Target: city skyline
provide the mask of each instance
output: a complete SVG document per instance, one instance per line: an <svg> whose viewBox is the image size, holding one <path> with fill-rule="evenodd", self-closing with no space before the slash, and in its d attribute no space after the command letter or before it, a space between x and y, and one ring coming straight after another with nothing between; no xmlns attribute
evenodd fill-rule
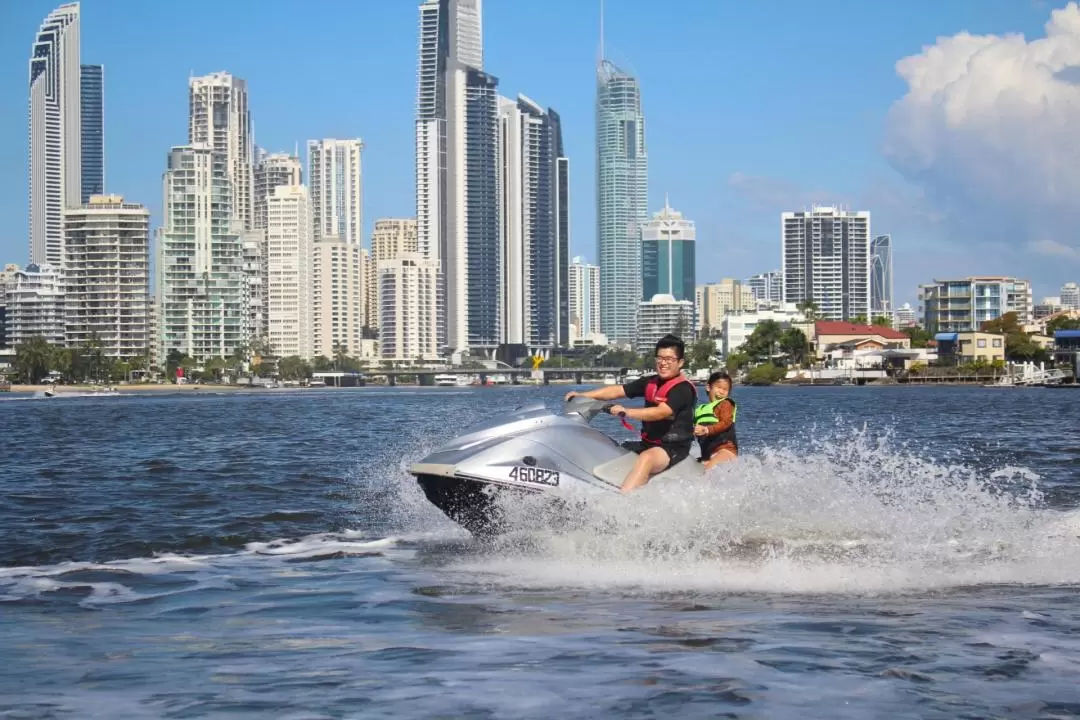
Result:
<svg viewBox="0 0 1080 720"><path fill-rule="evenodd" d="M920 50L938 38L956 39L964 28L976 33L1024 32L1029 47L1042 39L1056 2L1018 9L1015 4L958 2L925 18L909 18L897 4L858 13L866 44L875 46L863 69L842 69L842 54L812 51L821 72L882 81L852 101L863 116L847 124L828 119L827 103L816 102L804 128L779 129L765 111L770 101L746 85L783 76L774 60L752 77L725 82L725 98L741 111L703 135L706 123L683 134L675 100L685 93L689 79L663 80L679 67L692 81L693 53L678 63L644 43L631 18L643 4L629 0L608 7L608 45L641 79L649 125L650 172L649 209L656 210L663 187L680 197L680 208L698 223L700 280L714 279L708 268L724 263L737 278L775 266L775 213L818 202L865 207L874 213L876 229L891 233L896 243L895 304L911 301L923 277L912 268L929 259L944 275L1011 272L1032 278L1039 296L1052 294L1075 272L1076 243L1045 226L1007 243L997 235L986 236L983 218L972 212L970 227L951 239L927 186L907 188L899 176L878 183L882 175L897 175L882 156L883 143L894 160L914 141L894 132L882 141L892 111L914 112L922 96L897 79L897 63L909 57L908 66L929 62ZM374 63L385 78L367 68L355 82L372 89L368 110L357 100L337 111L296 102L294 77L304 68L289 69L266 50L252 53L253 44L288 15L269 7L227 48L196 39L180 49L172 39L121 43L134 29L130 3L82 2L83 60L102 63L109 73L105 88L107 191L150 207L153 227L161 226L160 157L163 149L179 142L175 94L189 76L227 70L250 83L257 144L276 152L317 137L364 136L366 171L381 180L365 200L365 245L375 217L409 215L412 167L398 168L401 152L411 152L414 140L393 125L412 115L415 95L415 6L345 8L365 21L364 37L380 36L369 48L361 41L340 72ZM599 8L561 2L546 10L490 3L485 9L485 64L497 68L501 86L520 88L560 109L569 157L578 159L571 205L571 252L596 263L593 170L585 160L592 154L592 102ZM55 3L30 2L2 10L0 88L25 94L27 44ZM25 177L13 172L0 205L0 254L5 262L25 262ZM760 17L759 9L713 9L705 3L687 3L674 19L694 39L707 19L742 25ZM522 40L569 25L566 50L524 59L514 55ZM26 133L26 106L11 102L0 113L0 131ZM831 140L846 136L850 150L843 162L823 171ZM2 149L10 167L26 167L24 143L11 142ZM794 10L780 24L780 34L795 33L795 24L818 21ZM804 162L784 161L801 144ZM877 198L851 197L868 184ZM224 20L250 11L226 8ZM887 19L904 19L885 33ZM166 9L144 8L151 18ZM986 194L981 200L988 210L994 198ZM340 81L336 71L321 81ZM816 133L820 147L806 145Z"/></svg>

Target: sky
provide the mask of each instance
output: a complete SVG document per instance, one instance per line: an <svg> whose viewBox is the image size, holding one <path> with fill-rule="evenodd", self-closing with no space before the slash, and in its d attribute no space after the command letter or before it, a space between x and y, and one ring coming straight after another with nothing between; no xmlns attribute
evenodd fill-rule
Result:
<svg viewBox="0 0 1080 720"><path fill-rule="evenodd" d="M895 301L916 303L917 285L937 277L1008 273L1033 280L1037 300L1080 278L1080 9L1073 3L1032 0L819 0L811 4L797 0L605 0L605 54L640 78L646 122L650 207L657 212L665 200L697 224L697 282L744 277L780 267L780 212L822 204L871 211L872 234L891 233L894 242ZM320 136L363 138L365 237L377 217L414 215L414 130L418 0L184 0L82 0L81 62L105 65L106 190L151 208L153 228L161 224L161 179L168 147L186 143L187 77L224 69L247 80L256 143L271 151L286 151ZM571 252L596 262L594 101L600 22L600 0L484 0L485 70L499 78L500 93L512 97L520 93L560 112L571 169ZM27 72L30 47L39 24L59 0L0 1L0 97L0 210L0 263L27 262Z"/></svg>

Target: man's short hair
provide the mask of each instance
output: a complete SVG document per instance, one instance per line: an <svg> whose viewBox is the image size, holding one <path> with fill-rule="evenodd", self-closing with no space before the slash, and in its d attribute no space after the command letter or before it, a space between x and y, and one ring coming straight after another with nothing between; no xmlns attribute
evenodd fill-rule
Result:
<svg viewBox="0 0 1080 720"><path fill-rule="evenodd" d="M685 354L685 344L680 338L671 334L668 334L657 341L654 353L658 353L662 349L669 348L674 350L678 359L683 359Z"/></svg>

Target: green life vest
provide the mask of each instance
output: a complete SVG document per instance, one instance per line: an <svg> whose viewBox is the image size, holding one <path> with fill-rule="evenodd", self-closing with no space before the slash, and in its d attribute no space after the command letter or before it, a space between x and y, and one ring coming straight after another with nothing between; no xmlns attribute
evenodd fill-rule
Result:
<svg viewBox="0 0 1080 720"><path fill-rule="evenodd" d="M732 399L728 397L722 397L717 400L695 407L694 422L695 425L706 425L718 423L718 419L715 414L715 408L721 403L725 401L730 401L733 406L732 422L734 423L737 412L737 403Z"/></svg>

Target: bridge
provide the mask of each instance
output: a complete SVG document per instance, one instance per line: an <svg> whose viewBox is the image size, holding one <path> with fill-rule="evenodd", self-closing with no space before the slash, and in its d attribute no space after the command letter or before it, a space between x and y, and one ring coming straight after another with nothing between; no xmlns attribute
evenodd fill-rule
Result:
<svg viewBox="0 0 1080 720"><path fill-rule="evenodd" d="M505 367L507 368L458 368L434 370L429 368L405 369L371 369L363 372L364 378L377 377L386 377L389 386L395 386L399 377L417 377L421 386L433 386L435 375L474 376L479 378L481 384L486 384L489 378L496 376L508 377L512 384L519 384L523 378L536 378L547 386L552 378L574 378L575 383L584 384L585 378L590 378L614 375L620 382L631 369L626 367L548 368L537 369Z"/></svg>

